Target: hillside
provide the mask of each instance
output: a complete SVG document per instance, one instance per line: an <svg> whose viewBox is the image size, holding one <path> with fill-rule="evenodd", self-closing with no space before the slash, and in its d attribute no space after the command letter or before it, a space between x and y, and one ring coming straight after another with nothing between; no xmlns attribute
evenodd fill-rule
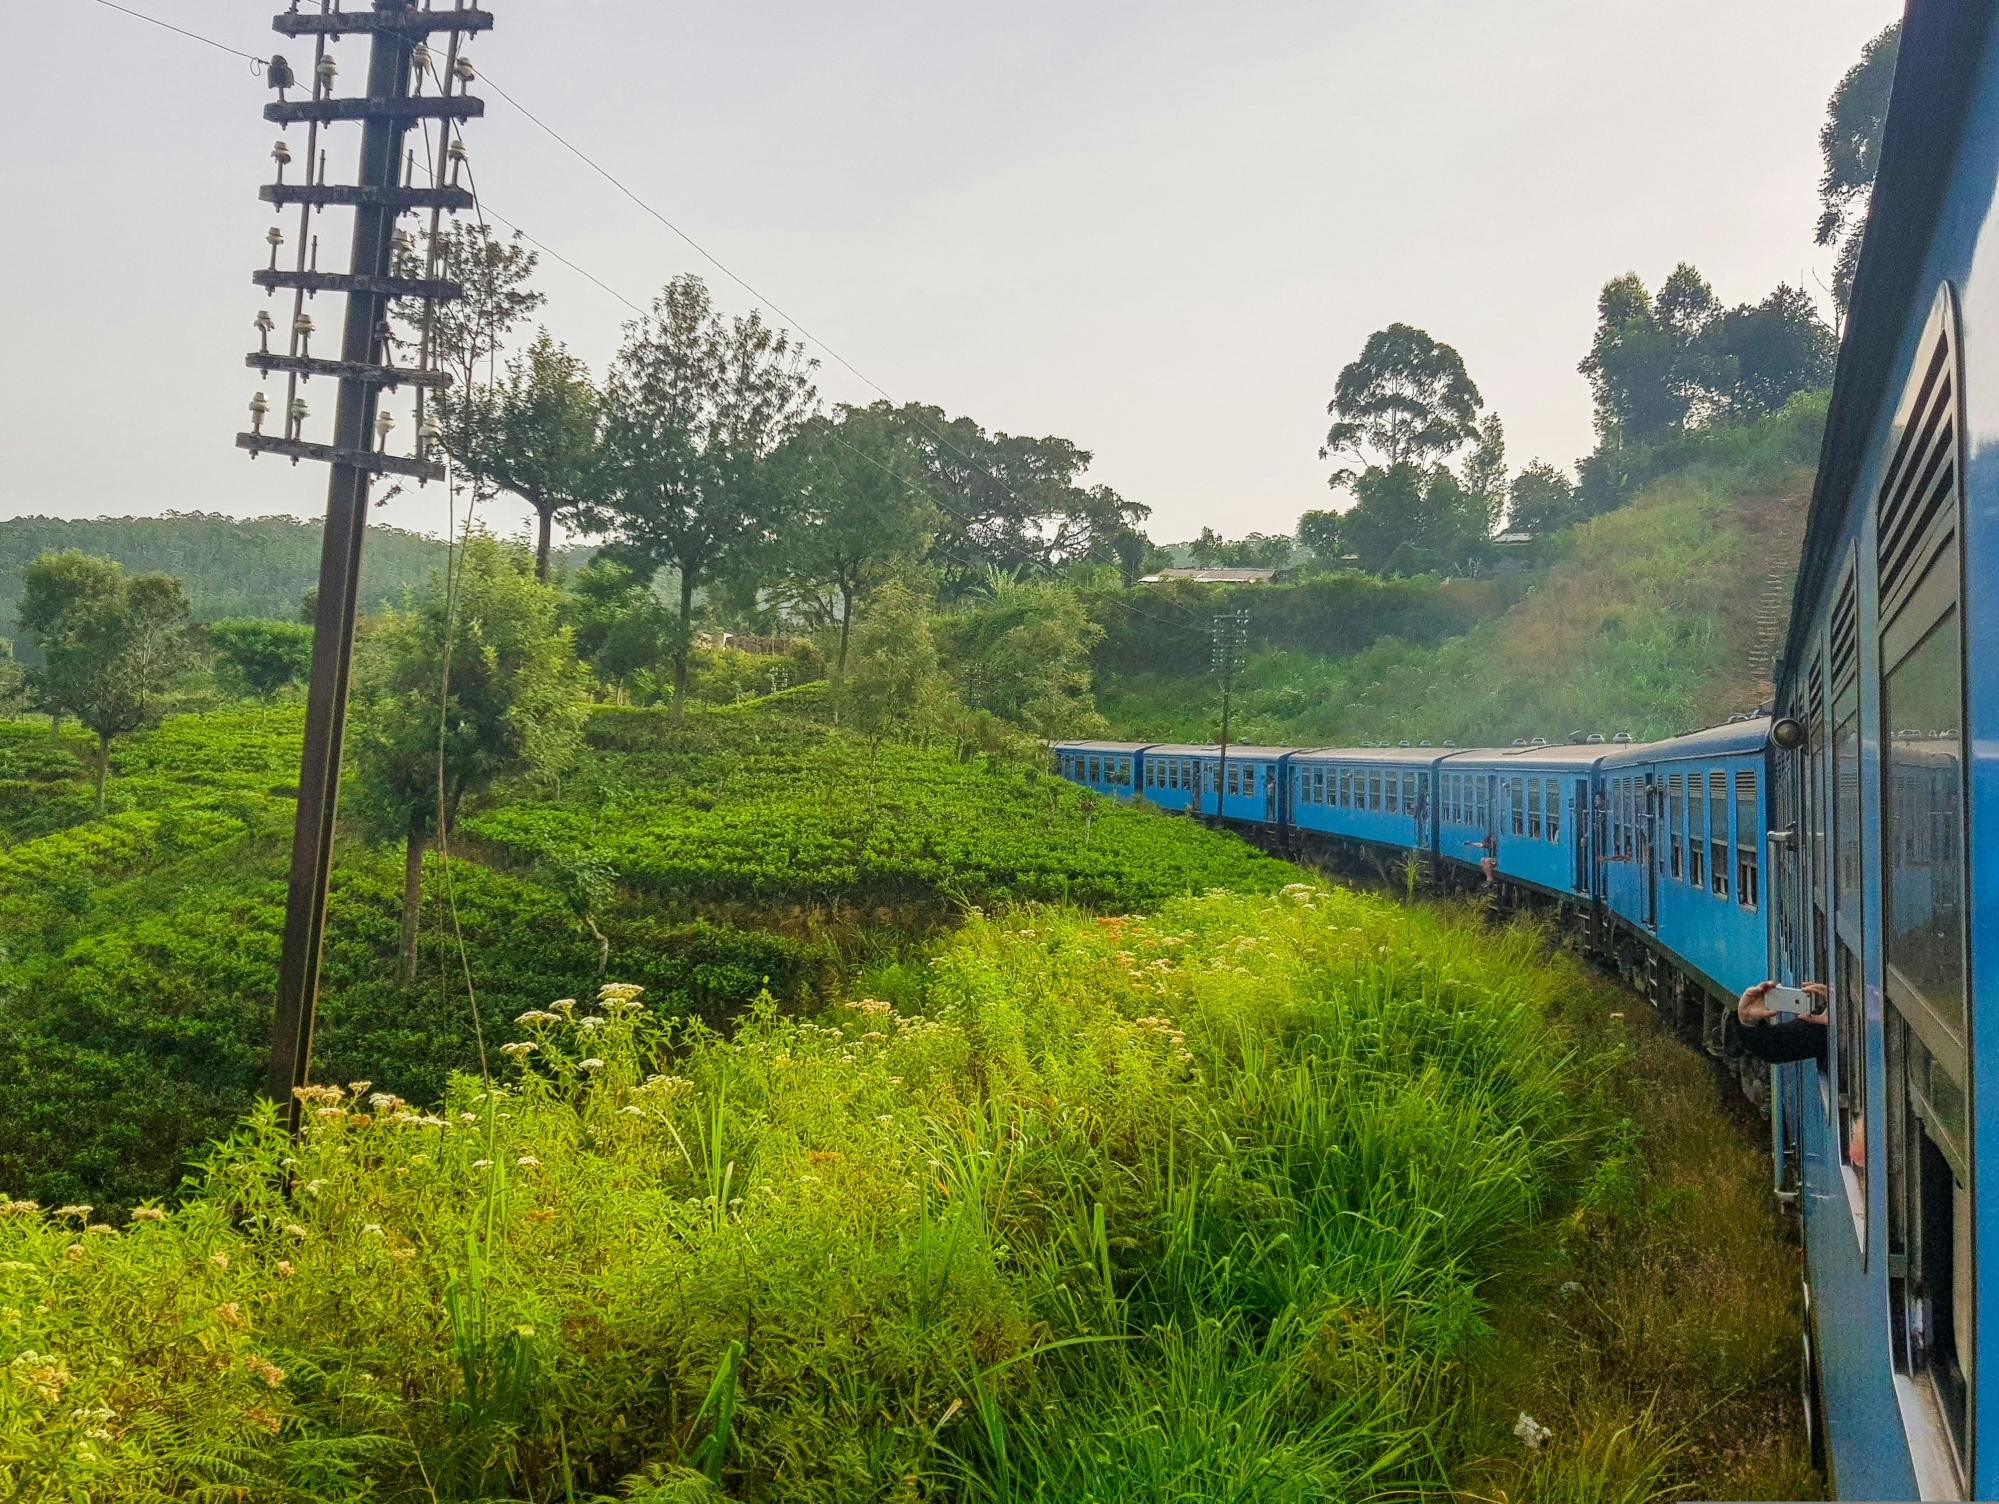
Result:
<svg viewBox="0 0 1999 1504"><path fill-rule="evenodd" d="M1401 740L1486 744L1536 736L1562 741L1578 730L1649 738L1676 734L1757 706L1769 692L1768 665L1782 635L1823 421L1823 403L1802 402L1753 426L1716 432L1687 447L1682 465L1645 486L1630 505L1549 540L1548 566L1524 582L1524 596L1492 614L1477 611L1454 636L1416 635L1385 617L1381 640L1342 657L1275 648L1252 655L1237 694L1233 735L1239 741L1316 745ZM1194 674L1108 670L1099 679L1099 701L1117 736L1143 740L1213 740L1219 731L1219 694L1198 658ZM1489 602L1491 585L1445 583L1441 594L1465 587Z"/></svg>
<svg viewBox="0 0 1999 1504"><path fill-rule="evenodd" d="M32 516L0 520L0 638L13 638L24 570L44 553L72 549L116 560L131 570L169 573L183 580L195 618L206 621L236 618L296 619L305 591L318 582L322 524L283 516L246 520L206 514L170 514L156 517L74 521ZM400 603L407 591L421 584L444 559L441 541L391 528L372 527L364 557L362 601L367 610Z"/></svg>

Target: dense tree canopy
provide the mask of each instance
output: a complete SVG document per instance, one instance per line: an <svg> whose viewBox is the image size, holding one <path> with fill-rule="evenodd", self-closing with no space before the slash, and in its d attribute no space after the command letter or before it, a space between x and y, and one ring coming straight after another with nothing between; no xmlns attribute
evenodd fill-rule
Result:
<svg viewBox="0 0 1999 1504"><path fill-rule="evenodd" d="M798 429L816 403L811 363L788 332L768 326L757 313L726 319L716 311L706 285L699 277L681 276L669 283L646 316L631 323L605 387L599 496L585 515L590 524L612 536L626 560L679 571L679 604L674 655L676 709L685 705L695 590L712 578L772 563L783 525L794 512L794 499L778 482L770 458Z"/></svg>
<svg viewBox="0 0 1999 1504"><path fill-rule="evenodd" d="M1456 350L1411 325L1396 323L1370 336L1358 358L1341 371L1327 413L1334 418L1320 455L1341 462L1330 481L1335 488L1346 488L1359 479L1360 467L1440 464L1477 436L1479 411L1485 403Z"/></svg>
<svg viewBox="0 0 1999 1504"><path fill-rule="evenodd" d="M842 406L834 415L809 418L774 458L777 484L787 492L794 512L783 539L781 565L795 592L809 598L828 591L832 598L822 617L839 625L836 671L845 671L856 606L903 562L918 559L944 519L924 493L920 449L909 426L898 421L889 403L862 407Z"/></svg>
<svg viewBox="0 0 1999 1504"><path fill-rule="evenodd" d="M225 691L270 700L287 688L305 681L310 672L314 638L313 628L296 622L263 620L231 620L210 624L202 635L216 656L218 677Z"/></svg>
<svg viewBox="0 0 1999 1504"><path fill-rule="evenodd" d="M103 814L110 750L115 738L157 723L168 687L190 661L187 596L179 579L161 574L129 574L115 562L74 552L44 556L27 570L19 620L38 650L40 661L27 675L31 704L53 717L71 717L97 737L96 807Z"/></svg>
<svg viewBox="0 0 1999 1504"><path fill-rule="evenodd" d="M1509 524L1515 529L1539 536L1558 531L1582 520L1583 514L1576 485L1566 474L1544 461L1536 460L1528 465L1514 480L1510 489Z"/></svg>
<svg viewBox="0 0 1999 1504"><path fill-rule="evenodd" d="M1281 569L1290 565L1295 549L1294 540L1282 534L1272 535L1252 533L1238 540L1227 540L1210 527L1204 527L1199 537L1188 546L1188 555L1195 565L1213 568L1254 568Z"/></svg>

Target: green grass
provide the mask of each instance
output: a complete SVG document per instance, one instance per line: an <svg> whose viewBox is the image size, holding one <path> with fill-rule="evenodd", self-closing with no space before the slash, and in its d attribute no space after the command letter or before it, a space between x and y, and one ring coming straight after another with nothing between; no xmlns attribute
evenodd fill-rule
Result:
<svg viewBox="0 0 1999 1504"><path fill-rule="evenodd" d="M1323 1499L1443 1488L1453 1458L1438 1425L1464 1397L1463 1366L1492 1341L1484 1290L1518 1233L1575 1182L1592 1129L1567 1089L1577 1062L1544 1020L1556 981L1529 937L1508 942L1359 897L1300 887L1282 896L1180 898L1149 920L1036 908L972 922L930 959L918 1013L859 999L808 1020L763 1008L729 1040L607 1008L602 1025L532 1017L516 1033L537 1047L495 1103L464 1082L441 1119L329 1095L296 1151L263 1124L216 1155L195 1198L165 1219L90 1232L91 1212L0 1220L0 1308L5 1310L0 1482L107 1501L226 1486L251 1497L586 1498L650 1470L666 1499Z"/></svg>

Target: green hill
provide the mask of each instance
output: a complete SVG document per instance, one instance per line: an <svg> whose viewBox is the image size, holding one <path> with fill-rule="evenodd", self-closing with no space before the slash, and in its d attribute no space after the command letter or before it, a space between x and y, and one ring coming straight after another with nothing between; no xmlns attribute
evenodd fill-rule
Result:
<svg viewBox="0 0 1999 1504"><path fill-rule="evenodd" d="M1769 692L1769 661L1781 639L1824 419L1824 401L1803 399L1757 424L1688 436L1673 469L1644 486L1631 504L1544 543L1545 568L1516 582L1430 582L1431 606L1414 625L1375 604L1375 639L1341 656L1275 644L1253 654L1239 684L1232 734L1236 741L1325 746L1400 740L1489 744L1539 736L1561 742L1577 731L1651 738L1679 733L1758 706ZM1131 671L1112 661L1099 674L1099 702L1116 735L1137 740L1213 740L1219 733L1219 696L1204 658L1192 657L1187 671Z"/></svg>
<svg viewBox="0 0 1999 1504"><path fill-rule="evenodd" d="M167 572L184 580L196 619L211 621L245 617L290 620L297 616L305 590L317 583L323 524L284 516L242 520L219 515L170 513L164 516L77 521L31 516L0 521L0 639L13 637L24 570L44 553L72 550L110 558L135 571ZM444 559L441 541L392 528L372 527L364 557L362 603L369 609L400 602L406 590L421 584Z"/></svg>

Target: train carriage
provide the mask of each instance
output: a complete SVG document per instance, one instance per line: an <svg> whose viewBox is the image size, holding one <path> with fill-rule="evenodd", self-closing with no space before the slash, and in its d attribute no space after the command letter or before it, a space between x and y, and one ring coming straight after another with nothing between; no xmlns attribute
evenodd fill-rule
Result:
<svg viewBox="0 0 1999 1504"><path fill-rule="evenodd" d="M1584 905L1592 900L1592 773L1606 752L1600 744L1531 745L1501 750L1468 751L1453 755L1441 767L1444 815L1438 841L1439 854L1449 860L1476 866L1488 851L1495 857L1498 875L1541 894Z"/></svg>
<svg viewBox="0 0 1999 1504"><path fill-rule="evenodd" d="M1598 774L1603 800L1599 890L1607 913L1625 938L1673 958L1682 976L1723 1007L1769 974L1764 833L1770 718L1756 716L1669 741L1614 749L1603 758ZM1719 1022L1712 1007L1703 1016Z"/></svg>
<svg viewBox="0 0 1999 1504"><path fill-rule="evenodd" d="M1141 758L1151 744L1128 742L1096 741L1057 743L1052 749L1058 772L1066 779L1114 798L1127 799L1135 797L1139 783Z"/></svg>
<svg viewBox="0 0 1999 1504"><path fill-rule="evenodd" d="M1315 749L1294 753L1289 761L1290 828L1303 835L1333 838L1400 850L1432 851L1434 843L1434 792L1437 765L1450 754L1446 749L1404 748Z"/></svg>
<svg viewBox="0 0 1999 1504"><path fill-rule="evenodd" d="M1774 963L1786 980L1822 982L1832 995L1829 1059L1781 1068L1776 1133L1781 1172L1804 1217L1812 1311L1811 1352L1827 1420L1831 1479L1842 1496L1994 1498L1999 1488L1999 1382L1981 1382L1982 1354L1999 1353L1999 1311L1982 1299L1999 1233L1999 1115L1980 1106L1999 1063L1999 1011L1980 1001L1999 962L1992 827L1999 810L1999 675L1968 672L1967 649L1999 642L1999 473L1991 440L1999 418L1999 226L1992 211L1999 182L1999 36L1990 5L1922 0L1909 6L1870 223L1853 296L1779 681L1773 769Z"/></svg>

